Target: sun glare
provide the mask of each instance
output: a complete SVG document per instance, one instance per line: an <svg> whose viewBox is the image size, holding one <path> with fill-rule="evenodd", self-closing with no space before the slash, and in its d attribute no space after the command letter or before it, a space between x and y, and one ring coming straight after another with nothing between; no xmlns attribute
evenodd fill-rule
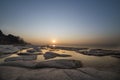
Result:
<svg viewBox="0 0 120 80"><path fill-rule="evenodd" d="M52 43L56 43L56 40L52 40Z"/></svg>

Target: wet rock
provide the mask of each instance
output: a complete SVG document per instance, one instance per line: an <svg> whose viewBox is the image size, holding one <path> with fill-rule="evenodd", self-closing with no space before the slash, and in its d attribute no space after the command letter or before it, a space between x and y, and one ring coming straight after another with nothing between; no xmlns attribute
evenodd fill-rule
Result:
<svg viewBox="0 0 120 80"><path fill-rule="evenodd" d="M19 49L16 47L12 45L0 45L0 53L11 54L9 53L14 53L20 50L21 49Z"/></svg>
<svg viewBox="0 0 120 80"><path fill-rule="evenodd" d="M56 49L60 49L73 51L84 50L88 50L88 48L82 48L70 47L62 47L58 46L54 48ZM49 47L52 48L54 47Z"/></svg>
<svg viewBox="0 0 120 80"><path fill-rule="evenodd" d="M65 59L61 59L57 60L53 60L41 62L36 64L36 68L61 68L65 69L66 67L66 69L75 68L79 68L83 66L81 62L76 60L71 60L67 59L69 60Z"/></svg>
<svg viewBox="0 0 120 80"><path fill-rule="evenodd" d="M15 67L28 68L35 68L36 62L32 61L8 61L10 62L5 62L0 64L0 66L8 66Z"/></svg>
<svg viewBox="0 0 120 80"><path fill-rule="evenodd" d="M78 51L83 54L88 55L100 56L113 55L120 55L120 51L118 50L110 50L98 49L91 49L87 51Z"/></svg>
<svg viewBox="0 0 120 80"><path fill-rule="evenodd" d="M27 52L32 53L36 52L36 50L34 49L29 49L31 50L27 50Z"/></svg>
<svg viewBox="0 0 120 80"><path fill-rule="evenodd" d="M112 57L119 58L120 58L120 55L112 55Z"/></svg>
<svg viewBox="0 0 120 80"><path fill-rule="evenodd" d="M60 54L52 52L46 52L43 56L46 58L44 59L48 59L58 57L71 57L71 55L64 54Z"/></svg>
<svg viewBox="0 0 120 80"><path fill-rule="evenodd" d="M37 52L42 52L40 47L34 47L34 48L36 51Z"/></svg>
<svg viewBox="0 0 120 80"><path fill-rule="evenodd" d="M28 48L25 44L24 46L16 46L17 48L21 50L29 48L29 46Z"/></svg>
<svg viewBox="0 0 120 80"><path fill-rule="evenodd" d="M32 53L35 52L42 52L40 48L41 47L34 47L31 49L30 49L26 51Z"/></svg>
<svg viewBox="0 0 120 80"><path fill-rule="evenodd" d="M17 61L12 61L14 60L6 62L0 64L0 66L8 66L19 67L32 68L38 69L39 68L58 68L65 69L78 68L82 67L82 63L80 61L74 60L61 59L57 60L53 60L40 62L30 61L19 61L21 60Z"/></svg>
<svg viewBox="0 0 120 80"><path fill-rule="evenodd" d="M37 58L37 56L35 55L31 55L27 56L29 55L23 55L25 56L13 57L7 58L4 60L5 62L14 61L25 61L36 60Z"/></svg>
<svg viewBox="0 0 120 80"><path fill-rule="evenodd" d="M42 52L25 52L23 53L18 53L18 55L42 55Z"/></svg>
<svg viewBox="0 0 120 80"><path fill-rule="evenodd" d="M4 58L9 56L13 54L4 54L4 53L0 55L0 58Z"/></svg>

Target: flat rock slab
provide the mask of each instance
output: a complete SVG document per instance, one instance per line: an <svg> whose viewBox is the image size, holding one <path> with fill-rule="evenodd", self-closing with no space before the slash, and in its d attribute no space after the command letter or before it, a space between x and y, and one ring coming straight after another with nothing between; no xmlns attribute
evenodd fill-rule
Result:
<svg viewBox="0 0 120 80"><path fill-rule="evenodd" d="M85 51L79 50L78 52L86 55L90 55L97 56L101 56L114 55L120 56L120 50L110 50L98 49L92 49L88 50L83 50Z"/></svg>
<svg viewBox="0 0 120 80"><path fill-rule="evenodd" d="M38 47L34 47L31 49L30 49L26 51L32 53L35 52L42 52L40 48Z"/></svg>
<svg viewBox="0 0 120 80"><path fill-rule="evenodd" d="M90 48L82 48L70 47L60 47L56 46L55 49L60 49L73 51L84 50L88 50ZM49 47L52 48L54 47Z"/></svg>
<svg viewBox="0 0 120 80"><path fill-rule="evenodd" d="M9 56L13 54L2 54L1 56L0 54L0 58L4 58Z"/></svg>
<svg viewBox="0 0 120 80"><path fill-rule="evenodd" d="M64 59L60 59L58 60L52 60L48 61L40 62L36 64L36 68L57 68L68 69L75 68L79 68L83 66L81 62L76 60L70 60Z"/></svg>
<svg viewBox="0 0 120 80"><path fill-rule="evenodd" d="M46 52L43 56L46 58L44 59L49 59L57 57L71 57L71 55L64 54L60 54L52 52Z"/></svg>
<svg viewBox="0 0 120 80"><path fill-rule="evenodd" d="M1 63L0 66L10 66L17 67L30 68L36 68L34 69L43 68L58 68L65 69L78 68L82 67L82 63L80 61L74 60L60 59L58 60L52 60L40 62L30 61L12 61Z"/></svg>
<svg viewBox="0 0 120 80"><path fill-rule="evenodd" d="M60 60L54 60L39 62L23 61L9 62L5 62L1 64L0 65L0 80L120 80L119 74L117 74L113 72L101 71L91 68L81 68L82 66L81 67L81 63L80 61L72 60L67 60L64 59Z"/></svg>
<svg viewBox="0 0 120 80"><path fill-rule="evenodd" d="M25 61L36 60L37 58L37 56L35 55L22 55L24 56L13 57L7 58L4 60L5 62L18 61Z"/></svg>
<svg viewBox="0 0 120 80"><path fill-rule="evenodd" d="M70 69L62 69L50 68L34 69L30 69L17 67L5 66L0 66L0 80L120 80L120 78L118 74L113 73L109 72L101 71L91 68L86 68Z"/></svg>
<svg viewBox="0 0 120 80"><path fill-rule="evenodd" d="M0 45L0 52L2 53L11 54L9 53L14 53L20 50L21 49L19 49L16 47L12 45Z"/></svg>
<svg viewBox="0 0 120 80"><path fill-rule="evenodd" d="M120 77L118 73L111 72L105 71L100 71L93 68L80 68L76 69L80 71L81 72L82 72L87 75L91 76L95 78L98 78L98 80L120 80Z"/></svg>
<svg viewBox="0 0 120 80"><path fill-rule="evenodd" d="M18 55L42 55L42 52L26 52L24 53L18 53Z"/></svg>

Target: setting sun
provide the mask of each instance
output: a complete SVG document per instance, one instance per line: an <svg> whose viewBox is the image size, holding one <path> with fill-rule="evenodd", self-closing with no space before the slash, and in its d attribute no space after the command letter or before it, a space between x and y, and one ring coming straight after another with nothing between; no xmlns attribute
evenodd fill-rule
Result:
<svg viewBox="0 0 120 80"><path fill-rule="evenodd" d="M52 43L56 43L56 40L52 40Z"/></svg>

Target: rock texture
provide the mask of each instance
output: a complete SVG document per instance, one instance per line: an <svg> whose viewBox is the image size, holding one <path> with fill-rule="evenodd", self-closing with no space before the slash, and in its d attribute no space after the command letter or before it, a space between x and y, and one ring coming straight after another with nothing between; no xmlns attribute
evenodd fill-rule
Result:
<svg viewBox="0 0 120 80"><path fill-rule="evenodd" d="M23 56L13 57L7 58L4 60L5 62L18 61L27 61L36 60L37 58L37 56L35 55L25 55Z"/></svg>
<svg viewBox="0 0 120 80"><path fill-rule="evenodd" d="M64 68L69 69L74 68L78 68L83 66L81 62L76 60L71 60L67 59L69 60L65 59L61 59L57 60L53 60L41 62L36 64L36 68L61 68L66 69Z"/></svg>
<svg viewBox="0 0 120 80"><path fill-rule="evenodd" d="M71 57L71 55L64 54L60 54L52 52L46 52L44 55L45 59L48 59L58 57Z"/></svg>
<svg viewBox="0 0 120 80"><path fill-rule="evenodd" d="M33 48L26 51L32 53L37 52L41 52L40 48L36 47L33 47Z"/></svg>
<svg viewBox="0 0 120 80"><path fill-rule="evenodd" d="M7 53L6 54L14 53L20 50L16 47L12 45L0 45L0 53L5 53L3 54Z"/></svg>
<svg viewBox="0 0 120 80"><path fill-rule="evenodd" d="M9 62L9 60L5 62L0 64L0 66L10 66L21 67L32 68L36 68L34 69L39 68L68 68L66 69L77 68L82 67L82 63L80 61L74 60L65 59L53 60L45 61L41 62L29 61L22 61L18 60L18 62L15 58L16 61L13 61L14 57L11 62L10 60Z"/></svg>
<svg viewBox="0 0 120 80"><path fill-rule="evenodd" d="M84 68L78 67L78 62L79 61L71 60L54 60L56 61L51 60L53 61L37 62L27 62L29 61L21 62L7 62L0 64L0 80L120 80L120 79L119 75L113 72L100 71L92 68ZM58 66L62 67L63 68L58 68ZM74 65L75 68L74 69L73 67L73 63ZM66 65L67 66L69 67L67 68ZM72 68L69 68L70 67L72 67ZM75 65L76 63L77 65ZM51 66L52 64L52 68Z"/></svg>
<svg viewBox="0 0 120 80"><path fill-rule="evenodd" d="M25 52L23 53L18 53L18 55L42 55L42 52Z"/></svg>
<svg viewBox="0 0 120 80"><path fill-rule="evenodd" d="M63 46L59 47L61 46L57 46L53 49L57 49L68 50L73 51L84 50L88 50L90 48L82 48L70 47L61 47ZM51 46L49 46L49 48L54 48Z"/></svg>
<svg viewBox="0 0 120 80"><path fill-rule="evenodd" d="M110 50L98 49L92 49L88 50L81 51L83 50L81 50L77 51L83 54L88 55L100 56L113 55L118 55L116 56L120 55L120 51L118 50Z"/></svg>

